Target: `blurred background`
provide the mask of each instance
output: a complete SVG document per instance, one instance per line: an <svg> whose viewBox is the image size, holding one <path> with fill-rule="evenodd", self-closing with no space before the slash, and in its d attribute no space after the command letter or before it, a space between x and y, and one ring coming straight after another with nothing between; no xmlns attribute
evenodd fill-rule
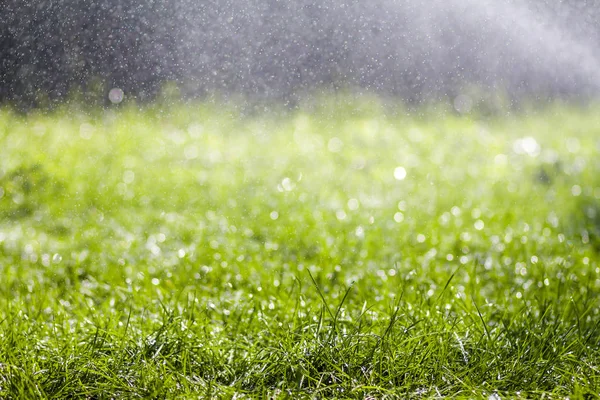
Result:
<svg viewBox="0 0 600 400"><path fill-rule="evenodd" d="M544 101L555 98L584 100L596 97L600 85L600 3L584 0L372 0L368 1L348 0L222 0L202 1L180 0L60 0L3 0L0 5L0 102L36 107L79 97L86 101L106 102L126 98L147 101L166 91L177 97L240 96L245 99L271 100L288 105L315 91L340 90L389 96L411 103L451 98L459 109L487 96L514 104L524 100Z"/></svg>

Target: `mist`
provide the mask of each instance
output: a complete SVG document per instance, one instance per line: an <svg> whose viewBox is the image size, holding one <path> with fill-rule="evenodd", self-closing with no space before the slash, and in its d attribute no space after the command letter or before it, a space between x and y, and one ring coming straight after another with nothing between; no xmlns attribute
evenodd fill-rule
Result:
<svg viewBox="0 0 600 400"><path fill-rule="evenodd" d="M0 75L0 100L36 101L41 93L56 99L66 98L74 88L86 91L119 87L130 97L153 98L167 83L176 84L183 96L236 95L259 99L297 98L316 90L354 90L394 96L406 101L419 101L471 94L501 93L511 99L594 98L600 91L600 49L599 6L592 2L572 1L561 2L501 0L375 0L367 2L345 0L284 2L275 0L215 1L135 1L123 6L112 0L102 0L83 5L71 0L57 2L12 0L0 6L3 18Z"/></svg>

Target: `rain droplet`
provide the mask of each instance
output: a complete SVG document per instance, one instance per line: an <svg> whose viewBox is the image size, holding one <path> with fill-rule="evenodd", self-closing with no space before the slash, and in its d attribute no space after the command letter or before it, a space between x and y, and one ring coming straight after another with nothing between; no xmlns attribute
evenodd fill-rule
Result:
<svg viewBox="0 0 600 400"><path fill-rule="evenodd" d="M454 107L457 112L461 114L465 114L469 113L472 109L473 105L473 102L470 96L465 95L461 94L461 95L456 96L453 102Z"/></svg>
<svg viewBox="0 0 600 400"><path fill-rule="evenodd" d="M112 104L118 104L122 102L124 98L124 93L122 89L118 88L112 88L109 92L108 97Z"/></svg>

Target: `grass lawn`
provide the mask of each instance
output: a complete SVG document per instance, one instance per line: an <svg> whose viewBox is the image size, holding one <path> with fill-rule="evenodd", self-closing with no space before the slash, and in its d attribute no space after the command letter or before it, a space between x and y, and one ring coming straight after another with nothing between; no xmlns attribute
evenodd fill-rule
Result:
<svg viewBox="0 0 600 400"><path fill-rule="evenodd" d="M360 399L456 397L481 398L596 398L600 388L600 116L597 108L576 109L560 105L533 113L499 117L462 117L428 111L412 115L367 105L324 105L281 114L262 113L240 116L234 110L205 104L108 110L85 113L70 109L22 115L0 108L0 398L356 398Z"/></svg>

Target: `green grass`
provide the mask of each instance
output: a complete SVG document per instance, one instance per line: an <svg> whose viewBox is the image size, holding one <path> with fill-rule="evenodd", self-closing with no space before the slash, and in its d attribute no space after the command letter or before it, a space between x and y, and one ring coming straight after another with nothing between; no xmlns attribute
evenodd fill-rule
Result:
<svg viewBox="0 0 600 400"><path fill-rule="evenodd" d="M0 109L0 398L360 398L503 397L596 398L600 388L600 115L595 108L552 107L537 113L499 117L461 117L429 111L413 116L369 106L325 106L278 114L236 115L235 111L205 104L139 110L130 108L87 114L70 109L24 116Z"/></svg>

